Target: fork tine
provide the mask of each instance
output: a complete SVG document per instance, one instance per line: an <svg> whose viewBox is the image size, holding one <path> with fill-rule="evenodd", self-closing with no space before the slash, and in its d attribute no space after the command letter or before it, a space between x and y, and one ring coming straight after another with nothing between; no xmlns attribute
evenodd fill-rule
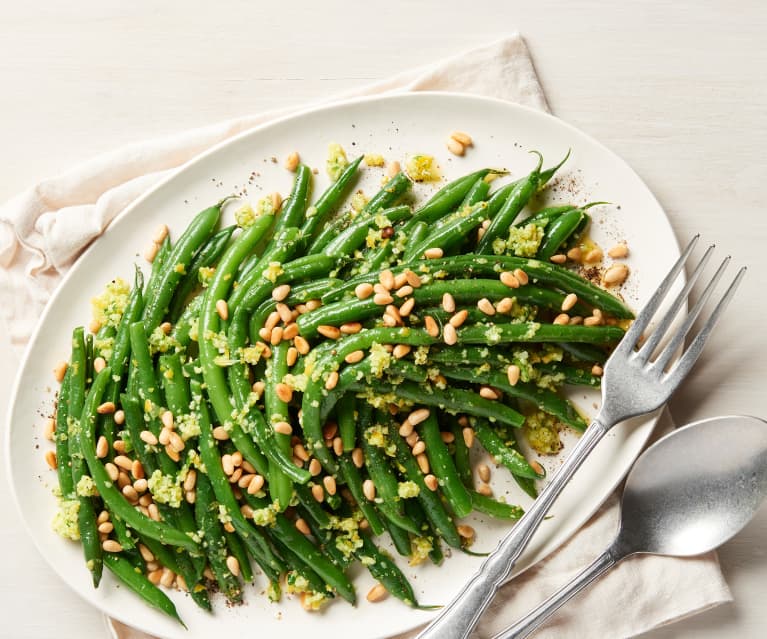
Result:
<svg viewBox="0 0 767 639"><path fill-rule="evenodd" d="M685 337L689 332L702 310L704 305L710 297L730 261L730 256L727 256L722 262L693 307L688 313L681 325L665 346L651 366L658 371L663 371L666 367L678 349L683 345Z"/></svg>
<svg viewBox="0 0 767 639"><path fill-rule="evenodd" d="M711 244L704 254L683 288L658 324L652 332L637 354L641 360L646 361L650 358L653 353L686 300L690 291L704 269L715 247Z"/></svg>
<svg viewBox="0 0 767 639"><path fill-rule="evenodd" d="M713 311L706 322L676 364L669 372L666 378L667 383L674 385L678 384L696 362L703 350L706 341L729 303L746 272L746 267L742 267L737 274Z"/></svg>
<svg viewBox="0 0 767 639"><path fill-rule="evenodd" d="M628 351L632 349L647 326L673 283L682 269L685 263L698 241L700 235L696 234L692 239L645 306L633 322L616 349L616 351Z"/></svg>

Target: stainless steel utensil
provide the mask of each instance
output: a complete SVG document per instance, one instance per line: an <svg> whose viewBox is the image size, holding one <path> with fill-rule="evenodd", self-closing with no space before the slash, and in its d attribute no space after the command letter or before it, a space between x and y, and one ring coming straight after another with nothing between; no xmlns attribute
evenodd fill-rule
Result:
<svg viewBox="0 0 767 639"><path fill-rule="evenodd" d="M493 639L520 639L527 637L561 606L624 558L639 553L678 556L692 556L710 551L734 536L750 521L767 494L767 422L754 417L728 416L702 420L679 429L662 438L641 455L628 476L621 504L621 520L618 535L604 553L566 585L514 625L496 635Z"/></svg>
<svg viewBox="0 0 767 639"><path fill-rule="evenodd" d="M530 508L482 565L479 571L464 587L455 599L443 609L433 622L418 635L418 639L466 639L500 587L508 580L513 567L554 502L573 475L604 435L616 424L631 417L648 413L664 405L698 359L709 335L734 293L745 272L745 267L739 271L700 330L676 361L672 362L727 266L729 257L722 262L695 304L687 313L679 326L670 331L671 326L713 252L713 246L709 247L680 292L648 336L643 335L691 254L700 237L695 236L633 323L605 365L602 386L602 403L599 412L565 461ZM665 336L668 342L661 344Z"/></svg>

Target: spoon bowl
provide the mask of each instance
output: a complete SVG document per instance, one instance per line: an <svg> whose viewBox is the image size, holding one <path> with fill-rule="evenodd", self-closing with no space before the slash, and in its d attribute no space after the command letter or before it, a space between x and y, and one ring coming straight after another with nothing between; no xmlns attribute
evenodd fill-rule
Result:
<svg viewBox="0 0 767 639"><path fill-rule="evenodd" d="M673 431L648 448L636 462L627 478L621 503L621 521L618 535L607 550L572 580L517 623L498 634L492 639L521 639L528 636L560 607L624 558L639 553L675 556L693 556L711 551L737 534L753 517L767 495L767 421L747 416L724 416L698 421Z"/></svg>

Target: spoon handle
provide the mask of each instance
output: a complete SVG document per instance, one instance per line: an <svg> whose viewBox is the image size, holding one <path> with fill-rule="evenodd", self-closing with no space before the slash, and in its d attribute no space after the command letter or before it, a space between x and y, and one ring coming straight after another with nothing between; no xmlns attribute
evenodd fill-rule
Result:
<svg viewBox="0 0 767 639"><path fill-rule="evenodd" d="M515 564L556 499L583 462L613 424L605 424L599 421L599 415L586 430L579 441L530 508L482 565L480 569L455 598L440 613L431 624L418 635L416 639L465 639L476 625L481 615L493 599L499 587L507 581Z"/></svg>
<svg viewBox="0 0 767 639"><path fill-rule="evenodd" d="M551 616L554 612L616 564L621 559L616 559L611 547L582 571L567 584L553 594L519 621L497 634L491 639L524 639L530 635Z"/></svg>

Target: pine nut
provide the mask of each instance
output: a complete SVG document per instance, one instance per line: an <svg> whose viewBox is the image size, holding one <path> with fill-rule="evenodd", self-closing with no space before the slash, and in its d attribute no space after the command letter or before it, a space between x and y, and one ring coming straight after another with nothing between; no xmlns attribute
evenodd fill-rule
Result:
<svg viewBox="0 0 767 639"><path fill-rule="evenodd" d="M324 440L332 440L336 435L338 431L338 425L334 422L328 422L323 426L322 431Z"/></svg>
<svg viewBox="0 0 767 639"><path fill-rule="evenodd" d="M404 437L408 437L412 434L414 429L414 425L410 421L409 419L405 419L400 426L398 431L400 436Z"/></svg>
<svg viewBox="0 0 767 639"><path fill-rule="evenodd" d="M315 476L319 475L322 469L321 463L315 458L310 461L308 469L311 476Z"/></svg>
<svg viewBox="0 0 767 639"><path fill-rule="evenodd" d="M324 491L323 486L319 484L312 485L311 491L314 498L317 502L322 503L324 500L324 495L325 495Z"/></svg>
<svg viewBox="0 0 767 639"><path fill-rule="evenodd" d="M582 256L582 250L578 247L574 247L567 252L567 257L571 260L576 262L581 260Z"/></svg>
<svg viewBox="0 0 767 639"><path fill-rule="evenodd" d="M449 136L465 146L473 146L473 141L470 135L464 132L460 131L453 131Z"/></svg>
<svg viewBox="0 0 767 639"><path fill-rule="evenodd" d="M297 518L294 523L295 526L298 531L305 535L310 535L311 531L306 521L302 518Z"/></svg>
<svg viewBox="0 0 767 639"><path fill-rule="evenodd" d="M442 302L442 307L447 313L451 313L455 312L456 305L453 296L449 292L443 293Z"/></svg>
<svg viewBox="0 0 767 639"><path fill-rule="evenodd" d="M117 485L121 492L123 488L128 485L132 485L132 483L128 473L123 470L120 470L118 476L117 481Z"/></svg>
<svg viewBox="0 0 767 639"><path fill-rule="evenodd" d="M417 443L420 438L418 433L416 432L411 432L411 434L406 437L406 442L411 448Z"/></svg>
<svg viewBox="0 0 767 639"><path fill-rule="evenodd" d="M621 243L614 246L608 250L608 256L614 259L622 259L628 256L629 251L627 245L623 243Z"/></svg>
<svg viewBox="0 0 767 639"><path fill-rule="evenodd" d="M106 457L109 451L109 445L106 437L102 435L99 438L96 445L96 455L100 460Z"/></svg>
<svg viewBox="0 0 767 639"><path fill-rule="evenodd" d="M394 301L392 296L387 293L377 293L373 296L373 300L376 305L385 306L392 303Z"/></svg>
<svg viewBox="0 0 767 639"><path fill-rule="evenodd" d="M167 588L171 587L175 578L175 573L168 568L164 568L160 580L161 585Z"/></svg>
<svg viewBox="0 0 767 639"><path fill-rule="evenodd" d="M317 327L317 332L326 337L330 339L336 340L340 338L341 333L338 327L327 325L321 325Z"/></svg>
<svg viewBox="0 0 767 639"><path fill-rule="evenodd" d="M276 287L272 290L272 299L276 301L280 302L286 299L289 295L291 291L291 286L288 284L283 284Z"/></svg>
<svg viewBox="0 0 767 639"><path fill-rule="evenodd" d="M253 478L249 484L247 488L247 493L252 495L257 493L261 491L265 483L265 478L257 473Z"/></svg>
<svg viewBox="0 0 767 639"><path fill-rule="evenodd" d="M55 450L49 450L45 452L44 458L46 462L51 469L56 470L57 468L57 456Z"/></svg>
<svg viewBox="0 0 767 639"><path fill-rule="evenodd" d="M113 418L116 425L121 425L124 423L125 418L125 414L123 410L117 410L114 414Z"/></svg>
<svg viewBox="0 0 767 639"><path fill-rule="evenodd" d="M229 570L235 577L240 575L240 567L239 562L236 557L231 555L226 557L226 565Z"/></svg>
<svg viewBox="0 0 767 639"><path fill-rule="evenodd" d="M596 364L592 367L591 371L591 375L598 377L603 375L603 369L600 365Z"/></svg>
<svg viewBox="0 0 767 639"><path fill-rule="evenodd" d="M396 359L401 359L406 356L412 351L411 346L404 344L399 344L394 347L393 354Z"/></svg>
<svg viewBox="0 0 767 639"><path fill-rule="evenodd" d="M153 553L149 549L148 547L141 543L139 543L138 548L142 558L147 562L151 562L155 561L155 557Z"/></svg>
<svg viewBox="0 0 767 639"><path fill-rule="evenodd" d="M158 440L161 445L165 446L169 445L171 430L167 428L163 428L160 433Z"/></svg>
<svg viewBox="0 0 767 639"><path fill-rule="evenodd" d="M470 427L463 427L462 432L464 442L468 448L471 448L474 442L474 430Z"/></svg>
<svg viewBox="0 0 767 639"><path fill-rule="evenodd" d="M355 287L355 294L358 299L363 300L368 298L374 293L373 285L369 283L361 283Z"/></svg>
<svg viewBox="0 0 767 639"><path fill-rule="evenodd" d="M569 324L572 325L579 325L583 323L583 317L581 316L571 316L570 319Z"/></svg>
<svg viewBox="0 0 767 639"><path fill-rule="evenodd" d="M407 283L415 289L419 288L422 284L420 276L416 273L410 269L407 269L404 273Z"/></svg>
<svg viewBox="0 0 767 639"><path fill-rule="evenodd" d="M553 324L558 325L565 325L569 324L570 318L566 313L562 313L554 317Z"/></svg>
<svg viewBox="0 0 767 639"><path fill-rule="evenodd" d="M106 367L106 360L102 357L96 357L93 362L94 372L98 373Z"/></svg>
<svg viewBox="0 0 767 639"><path fill-rule="evenodd" d="M187 474L184 480L183 486L185 491L190 491L194 489L196 484L197 476L196 470L190 469Z"/></svg>
<svg viewBox="0 0 767 639"><path fill-rule="evenodd" d="M366 598L369 602L374 603L381 601L388 596L388 592L384 586L379 583L372 587L367 593Z"/></svg>
<svg viewBox="0 0 767 639"><path fill-rule="evenodd" d="M429 473L430 469L429 463L428 459L426 455L422 453L416 456L416 460L422 473L427 474Z"/></svg>
<svg viewBox="0 0 767 639"><path fill-rule="evenodd" d="M124 455L119 455L114 458L114 464L121 469L128 471L130 471L132 467L132 460Z"/></svg>
<svg viewBox="0 0 767 639"><path fill-rule="evenodd" d="M155 446L159 443L157 438L152 432L148 430L143 430L139 436L141 440L148 445Z"/></svg>
<svg viewBox="0 0 767 639"><path fill-rule="evenodd" d="M114 413L116 408L114 402L109 401L101 404L97 407L97 414L110 414Z"/></svg>
<svg viewBox="0 0 767 639"><path fill-rule="evenodd" d="M158 243L152 242L148 244L143 253L144 259L149 263L153 262L159 250L160 246Z"/></svg>
<svg viewBox="0 0 767 639"><path fill-rule="evenodd" d="M148 512L148 516L155 521L159 521L160 519L159 509L155 503L151 503L147 508Z"/></svg>
<svg viewBox="0 0 767 639"><path fill-rule="evenodd" d="M178 574L176 577L175 581L177 589L178 589L184 592L188 592L189 590L188 586L182 575Z"/></svg>
<svg viewBox="0 0 767 639"><path fill-rule="evenodd" d="M302 355L307 355L310 349L310 346L306 339L301 336L296 336L293 341L294 345L298 351Z"/></svg>
<svg viewBox="0 0 767 639"><path fill-rule="evenodd" d="M425 328L427 332L431 337L436 338L439 336L439 328L436 322L433 317L429 316L425 316L424 321Z"/></svg>
<svg viewBox="0 0 767 639"><path fill-rule="evenodd" d="M481 480L486 483L490 481L490 469L487 465L483 463L477 467L478 474Z"/></svg>
<svg viewBox="0 0 767 639"><path fill-rule="evenodd" d="M531 468L539 475L543 475L544 474L544 470L540 463L536 460L532 460L530 463Z"/></svg>
<svg viewBox="0 0 767 639"><path fill-rule="evenodd" d="M122 494L131 502L138 502L139 495L135 488L130 484L128 484L122 488Z"/></svg>
<svg viewBox="0 0 767 639"><path fill-rule="evenodd" d="M144 507L148 507L152 502L153 500L151 495L149 494L145 494L140 496L139 500L139 504Z"/></svg>
<svg viewBox="0 0 767 639"><path fill-rule="evenodd" d="M293 392L290 386L284 383L279 383L275 385L275 390L276 394L281 401L288 403L292 400Z"/></svg>
<svg viewBox="0 0 767 639"><path fill-rule="evenodd" d="M179 453L183 451L185 447L185 443L181 437L175 432L171 432L170 436L169 445L173 450Z"/></svg>
<svg viewBox="0 0 767 639"><path fill-rule="evenodd" d="M170 445L166 445L164 449L167 456L171 458L172 460L177 462L180 461L180 455L178 451Z"/></svg>
<svg viewBox="0 0 767 639"><path fill-rule="evenodd" d="M273 428L275 432L284 435L291 435L293 431L291 424L285 421L280 421L274 424Z"/></svg>
<svg viewBox="0 0 767 639"><path fill-rule="evenodd" d="M353 449L351 456L354 464L357 468L361 468L364 464L364 454L361 448L358 447Z"/></svg>
<svg viewBox="0 0 767 639"><path fill-rule="evenodd" d="M271 333L269 341L270 341L271 345L275 346L280 344L283 339L283 328L278 326L273 329Z"/></svg>
<svg viewBox="0 0 767 639"><path fill-rule="evenodd" d="M294 347L291 346L288 350L286 356L286 362L288 367L292 367L296 362L298 358L298 350ZM292 326L296 324L290 325Z"/></svg>
<svg viewBox="0 0 767 639"><path fill-rule="evenodd" d="M514 364L510 364L507 369L507 377L509 382L513 387L517 384L520 378L521 371L519 367Z"/></svg>
<svg viewBox="0 0 767 639"><path fill-rule="evenodd" d="M102 510L97 517L97 524L101 524L110 520L110 515L108 511L106 510Z"/></svg>
<svg viewBox="0 0 767 639"><path fill-rule="evenodd" d="M496 310L498 313L505 314L511 312L514 306L514 298L506 297L499 301L496 305Z"/></svg>
<svg viewBox="0 0 767 639"><path fill-rule="evenodd" d="M425 250L423 255L427 259L437 259L442 257L444 253L442 249L438 247L433 247Z"/></svg>
<svg viewBox="0 0 767 639"><path fill-rule="evenodd" d="M452 327L457 328L463 325L468 317L468 312L466 309L462 309L450 318L449 323Z"/></svg>
<svg viewBox="0 0 767 639"><path fill-rule="evenodd" d="M281 320L281 314L276 310L271 312L265 321L263 327L269 331L271 331ZM277 304L278 309L281 305Z"/></svg>
<svg viewBox="0 0 767 639"><path fill-rule="evenodd" d="M240 478L237 483L239 488L247 489L254 476L254 473L244 473Z"/></svg>
<svg viewBox="0 0 767 639"><path fill-rule="evenodd" d="M385 313L382 318L383 323L385 327L391 328L396 327L398 323L395 317L387 313Z"/></svg>
<svg viewBox="0 0 767 639"><path fill-rule="evenodd" d="M148 481L144 477L137 479L133 482L133 487L139 495L146 492L148 489Z"/></svg>
<svg viewBox="0 0 767 639"><path fill-rule="evenodd" d="M340 436L333 439L333 448L334 452L337 456L341 456L344 451L343 441Z"/></svg>
<svg viewBox="0 0 767 639"><path fill-rule="evenodd" d="M568 311L572 309L576 305L578 301L578 296L574 293L569 293L564 299L561 305L561 311Z"/></svg>
<svg viewBox="0 0 767 639"><path fill-rule="evenodd" d="M122 551L122 547L120 543L114 540L108 539L102 543L102 549L106 552L114 553L118 553Z"/></svg>
<svg viewBox="0 0 767 639"><path fill-rule="evenodd" d="M440 434L441 439L444 443L449 444L454 442L455 440L455 436L452 432L442 431Z"/></svg>
<svg viewBox="0 0 767 639"><path fill-rule="evenodd" d="M392 178L401 171L400 163L396 160L390 162L387 167L387 177Z"/></svg>
<svg viewBox="0 0 767 639"><path fill-rule="evenodd" d="M488 386L482 386L479 391L479 395L483 398L490 400L497 400L500 398L500 394L494 389Z"/></svg>
<svg viewBox="0 0 767 639"><path fill-rule="evenodd" d="M401 317L409 316L413 309L415 305L415 298L411 298L407 300L400 306L399 311Z"/></svg>
<svg viewBox="0 0 767 639"><path fill-rule="evenodd" d="M487 496L492 496L492 490L490 486L486 483L480 483L476 490L482 495Z"/></svg>
<svg viewBox="0 0 767 639"><path fill-rule="evenodd" d="M162 576L163 570L158 568L158 569L150 571L146 574L148 579L152 584L156 586L160 584L160 580Z"/></svg>
<svg viewBox="0 0 767 639"><path fill-rule="evenodd" d="M112 482L118 481L119 471L116 465L108 461L105 465L105 469L110 478Z"/></svg>
<svg viewBox="0 0 767 639"><path fill-rule="evenodd" d="M400 298L404 298L412 294L414 290L412 286L408 285L404 285L396 290L395 295Z"/></svg>
<svg viewBox="0 0 767 639"><path fill-rule="evenodd" d="M226 300L222 299L217 300L215 305L216 311L222 320L227 320L229 316L228 304Z"/></svg>
<svg viewBox="0 0 767 639"><path fill-rule="evenodd" d="M565 254L556 254L552 256L551 255L550 260L551 262L557 264L563 264L565 263L567 258Z"/></svg>
<svg viewBox="0 0 767 639"><path fill-rule="evenodd" d="M456 529L460 536L466 539L470 539L474 538L475 534L475 530L471 526L462 524L457 526Z"/></svg>
<svg viewBox="0 0 767 639"><path fill-rule="evenodd" d="M529 278L526 272L520 268L518 268L513 271L514 275L521 285L527 285L529 281Z"/></svg>
<svg viewBox="0 0 767 639"><path fill-rule="evenodd" d="M53 368L54 377L59 384L63 381L66 371L68 367L68 363L65 361L61 361Z"/></svg>
<svg viewBox="0 0 767 639"><path fill-rule="evenodd" d="M292 172L296 172L300 159L298 153L294 151L289 154L285 160L284 167L288 170Z"/></svg>
<svg viewBox="0 0 767 639"><path fill-rule="evenodd" d="M363 350L359 350L349 353L345 358L345 362L351 364L357 363L361 361L365 355Z"/></svg>
<svg viewBox="0 0 767 639"><path fill-rule="evenodd" d="M439 485L438 481L435 475L431 474L427 474L424 478L424 482L429 490L434 491L438 489Z"/></svg>
<svg viewBox="0 0 767 639"><path fill-rule="evenodd" d="M165 335L169 335L170 334L172 329L172 325L171 323L166 321L160 324L160 327L162 331Z"/></svg>
<svg viewBox="0 0 767 639"><path fill-rule="evenodd" d="M587 263L597 263L603 259L603 254L602 250L598 248L595 248L588 251L583 257L583 261Z"/></svg>
<svg viewBox="0 0 767 639"><path fill-rule="evenodd" d="M604 274L602 279L604 284L611 286L622 284L627 278L629 274L629 269L624 263L616 263L608 268Z"/></svg>
<svg viewBox="0 0 767 639"><path fill-rule="evenodd" d="M389 292L394 286L394 276L391 270L387 269L382 271L379 275L379 281Z"/></svg>
<svg viewBox="0 0 767 639"><path fill-rule="evenodd" d="M337 491L336 481L333 476L328 475L323 478L323 484L326 490L329 495L335 495Z"/></svg>
<svg viewBox="0 0 767 639"><path fill-rule="evenodd" d="M374 482L370 479L366 479L363 483L362 487L365 498L371 501L375 500L376 494L376 488Z"/></svg>
<svg viewBox="0 0 767 639"><path fill-rule="evenodd" d="M143 466L141 462L137 459L133 461L131 468L131 473L134 478L138 480L145 478L145 474Z"/></svg>
<svg viewBox="0 0 767 639"><path fill-rule="evenodd" d="M160 418L162 423L164 427L170 430L173 430L175 426L174 420L174 416L172 412L167 410L161 414Z"/></svg>
<svg viewBox="0 0 767 639"><path fill-rule="evenodd" d="M477 303L477 308L486 315L490 316L495 315L496 311L491 302L486 298L481 298Z"/></svg>
<svg viewBox="0 0 767 639"><path fill-rule="evenodd" d="M281 194L277 192L273 192L270 196L272 207L275 212L281 208L283 200Z"/></svg>
<svg viewBox="0 0 767 639"><path fill-rule="evenodd" d="M584 326L599 326L602 322L601 318L599 318L594 316L585 317L583 322Z"/></svg>
<svg viewBox="0 0 767 639"><path fill-rule="evenodd" d="M457 156L463 156L465 152L465 147L457 140L451 137L447 141L446 145L448 150L453 154Z"/></svg>
<svg viewBox="0 0 767 639"><path fill-rule="evenodd" d="M509 287L514 289L519 288L520 284L519 280L514 273L509 271L505 271L500 274L500 281L505 285Z"/></svg>
<svg viewBox="0 0 767 639"><path fill-rule="evenodd" d="M90 321L88 326L89 330L92 334L96 335L101 328L101 324L98 320L94 319ZM94 368L95 366L95 360L94 362Z"/></svg>
<svg viewBox="0 0 767 639"><path fill-rule="evenodd" d="M423 440L419 440L412 448L412 455L417 456L425 452L426 448L425 442Z"/></svg>

